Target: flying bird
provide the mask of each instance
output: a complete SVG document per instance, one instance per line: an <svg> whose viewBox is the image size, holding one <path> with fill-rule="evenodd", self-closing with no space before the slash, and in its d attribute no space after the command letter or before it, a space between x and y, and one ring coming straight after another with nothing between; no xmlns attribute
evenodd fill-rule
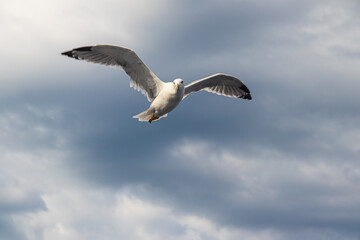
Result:
<svg viewBox="0 0 360 240"><path fill-rule="evenodd" d="M144 94L151 103L148 109L132 117L142 121L147 121L150 123L166 116L187 96L191 93L203 90L217 94L229 97L241 98L251 100L252 98L249 90L242 81L230 75L219 73L209 76L193 82L185 86L183 80L178 78L171 82L163 82L146 66L133 50L124 47L109 45L96 45L77 48L64 52L61 54L76 59L111 66L122 67L125 72L130 76L130 86Z"/></svg>

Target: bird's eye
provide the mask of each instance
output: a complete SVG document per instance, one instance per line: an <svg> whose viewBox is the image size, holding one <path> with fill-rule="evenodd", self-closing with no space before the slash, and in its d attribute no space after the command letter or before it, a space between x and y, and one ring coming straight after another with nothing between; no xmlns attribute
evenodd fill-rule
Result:
<svg viewBox="0 0 360 240"><path fill-rule="evenodd" d="M183 81L180 82L183 83Z"/></svg>

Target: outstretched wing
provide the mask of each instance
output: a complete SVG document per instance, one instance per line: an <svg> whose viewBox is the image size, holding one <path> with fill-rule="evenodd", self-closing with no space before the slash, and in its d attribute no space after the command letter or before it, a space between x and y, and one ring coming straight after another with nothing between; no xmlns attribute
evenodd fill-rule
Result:
<svg viewBox="0 0 360 240"><path fill-rule="evenodd" d="M252 98L249 90L242 81L230 75L222 74L218 73L193 82L185 87L185 91L184 98L192 92L195 92L203 90L214 93L219 95L223 95L229 97L243 98L246 99L251 100Z"/></svg>
<svg viewBox="0 0 360 240"><path fill-rule="evenodd" d="M64 52L61 54L80 60L84 60L90 62L97 63L109 66L119 66L123 68L126 73L130 76L130 86L146 95L149 101L153 101L162 89L164 83L145 65L135 52L130 49L122 47L109 45L98 45L94 46L89 46L77 48L70 51Z"/></svg>

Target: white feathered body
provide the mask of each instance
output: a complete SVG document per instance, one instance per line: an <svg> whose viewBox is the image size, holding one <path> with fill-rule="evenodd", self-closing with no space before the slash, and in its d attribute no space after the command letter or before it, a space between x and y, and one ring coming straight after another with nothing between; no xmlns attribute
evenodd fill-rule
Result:
<svg viewBox="0 0 360 240"><path fill-rule="evenodd" d="M159 118L166 117L168 113L174 109L181 101L183 99L184 93L184 89L183 85L181 85L177 87L176 86L173 82L169 82L165 83L162 89L158 95L153 101L150 106L149 109L133 117L139 119L139 121L148 121L154 113L155 117Z"/></svg>
<svg viewBox="0 0 360 240"><path fill-rule="evenodd" d="M180 86L180 87L177 88L173 83L174 82L169 82L164 84L164 87L159 94L150 105L150 108L153 108L155 111L155 115L156 117L160 117L168 113L174 109L180 102L182 99L184 95L184 88Z"/></svg>

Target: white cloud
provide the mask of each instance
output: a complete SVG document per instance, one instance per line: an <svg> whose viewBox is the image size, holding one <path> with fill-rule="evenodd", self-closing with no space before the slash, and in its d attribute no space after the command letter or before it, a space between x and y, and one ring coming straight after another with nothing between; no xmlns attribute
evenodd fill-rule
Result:
<svg viewBox="0 0 360 240"><path fill-rule="evenodd" d="M248 239L260 239L262 240L273 239L280 235L271 230L257 231L253 231L224 227L217 225L208 219L194 215L182 215L174 214L171 208L157 205L137 197L128 192L112 192L101 190L74 189L73 191L60 191L52 195L44 195L42 199L46 202L47 209L35 213L31 213L13 216L14 221L18 228L23 230L29 240L42 239L46 240L55 239L73 239L77 238L86 239L147 239L151 240L162 239L186 240L197 239L216 239L233 240L245 237Z"/></svg>
<svg viewBox="0 0 360 240"><path fill-rule="evenodd" d="M336 4L321 4L313 9L309 14L309 19L307 24L302 29L303 32L313 37L314 39L311 43L310 49L315 53L328 57L332 55L333 52L336 48L341 49L346 49L358 52L360 51L360 45L358 41L360 34L358 25L359 21L356 15L349 14L349 6Z"/></svg>
<svg viewBox="0 0 360 240"><path fill-rule="evenodd" d="M262 147L254 153L245 155L234 149L218 148L213 144L201 141L187 140L178 145L171 153L173 157L174 164L184 165L198 174L211 179L218 179L226 182L229 196L224 197L254 208L257 204L282 211L288 208L293 210L306 209L311 206L319 206L312 212L308 212L304 214L327 221L335 220L340 215L346 218L355 217L351 211L360 200L359 175L357 170L360 166L351 159L342 159L333 160L334 156L318 155L303 157L276 151L271 149L267 150ZM302 218L303 213L299 213L298 218ZM293 188L298 188L300 195Z"/></svg>
<svg viewBox="0 0 360 240"><path fill-rule="evenodd" d="M118 1L110 0L99 2L79 0L73 1L51 1L37 0L30 2L19 0L10 1L5 0L1 2L0 16L0 26L2 30L2 36L0 40L0 49L2 53L2 59L6 60L6 64L1 64L0 68L2 73L1 81L6 81L5 77L14 79L25 78L41 72L45 73L53 71L60 72L58 68L64 58L61 58L60 53L71 48L102 43L125 45L131 47L138 47L144 43L143 39L147 33L151 32L150 26L152 22L156 22L161 15L167 3L162 0L150 1Z"/></svg>
<svg viewBox="0 0 360 240"><path fill-rule="evenodd" d="M70 170L67 155L61 152L49 152L38 155L27 153L1 153L1 174L4 185L1 194L7 202L16 201L23 203L29 200L29 192L38 194L46 208L29 209L23 212L12 212L8 214L17 229L25 235L27 239L115 239L170 239L179 240L202 239L216 239L233 240L243 238L257 240L287 239L289 233L270 228L251 229L246 227L222 225L204 216L194 214L142 197L136 193L137 186L128 185L120 189L111 189L95 187L81 180ZM326 164L322 161L304 162L299 159L291 159L277 152L271 151L262 151L252 158L245 157L228 149L215 149L209 142L187 140L178 144L172 153L177 157L170 160L191 168L198 174L225 180L232 185L231 193L233 200L243 204L267 205L271 202L269 207L278 207L277 202L284 204L284 200L292 195L293 186L303 187L302 193L310 190L312 196L299 196L297 200L293 199L290 205L302 208L315 204L320 204L326 208L327 213L316 210L308 214L322 222L335 217L354 217L349 210L356 206L359 199L358 192L358 184L347 177L345 170L337 165ZM317 186L326 191L317 193L311 190L311 186ZM309 231L305 230L299 234L305 237ZM320 234L314 230L309 236ZM145 191L152 191L148 187ZM333 189L328 193L326 189Z"/></svg>
<svg viewBox="0 0 360 240"><path fill-rule="evenodd" d="M15 228L29 240L41 239L45 240L88 239L147 239L151 240L162 239L184 240L201 239L218 239L231 240L245 237L249 239L275 239L279 234L274 231L268 230L253 231L219 225L211 220L204 217L184 212L169 205L155 203L150 199L138 196L134 193L138 186L125 186L120 189L110 189L93 186L83 180L72 170L73 158L67 153L66 149L56 149L43 147L42 151L8 150L6 145L11 146L11 142L5 144L4 138L0 139L5 145L0 149L0 178L1 182L0 199L0 206L6 207L10 204L16 203L17 208L4 213L7 219L10 219ZM2 116L3 121L10 132L14 133L19 124L25 128L32 126L19 115L14 118L13 114ZM42 111L28 106L28 113L35 114L38 118L53 119L62 119L57 111L49 110ZM54 129L48 129L44 134L50 134ZM32 136L37 130L26 133ZM8 119L18 119L11 124Z"/></svg>

